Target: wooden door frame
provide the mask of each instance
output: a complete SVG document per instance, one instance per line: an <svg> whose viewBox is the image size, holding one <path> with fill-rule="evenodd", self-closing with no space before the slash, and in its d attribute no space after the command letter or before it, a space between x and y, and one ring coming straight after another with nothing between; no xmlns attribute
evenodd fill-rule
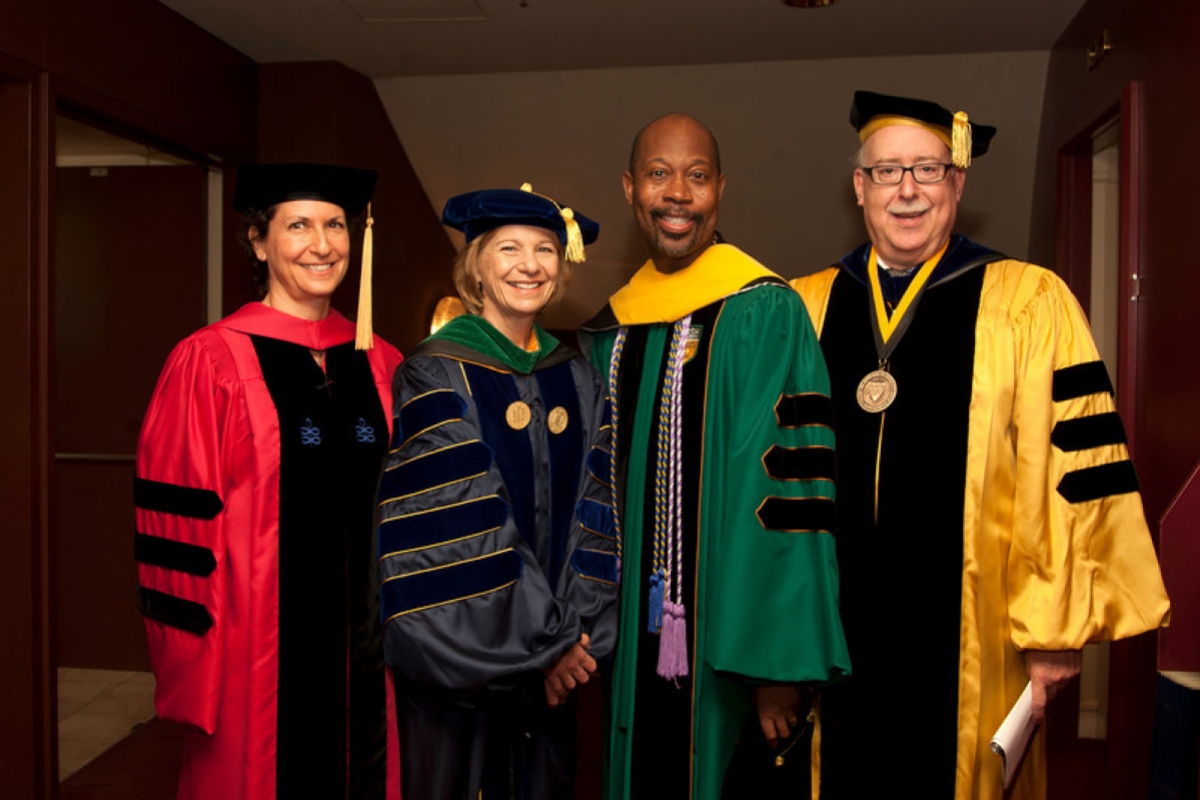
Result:
<svg viewBox="0 0 1200 800"><path fill-rule="evenodd" d="M0 168L7 183L0 200L13 242L24 253L6 267L8 279L0 304L0 325L9 348L10 407L5 412L5 440L0 452L0 473L7 477L0 489L9 518L8 534L0 539L0 598L8 624L0 639L0 661L5 679L0 687L4 711L0 718L0 758L4 763L4 792L15 800L51 800L57 796L57 698L54 662L53 551L50 498L51 475L50 396L52 274L49 247L53 103L47 74L17 60L0 55L0 80L11 94L4 102L8 126L0 135Z"/></svg>
<svg viewBox="0 0 1200 800"><path fill-rule="evenodd" d="M1082 131L1059 150L1056 238L1057 269L1087 312L1090 294L1091 247L1090 234L1092 135L1119 114L1120 126L1119 264L1121 301L1118 312L1118 338L1116 404L1125 424L1130 454L1136 462L1136 445L1142 425L1139 415L1141 383L1138 371L1141 320L1139 314L1139 284L1144 277L1143 204L1139 190L1145 169L1144 88L1140 81L1132 81L1125 86L1119 98ZM1076 219L1089 219L1087 226L1073 224Z"/></svg>
<svg viewBox="0 0 1200 800"><path fill-rule="evenodd" d="M1137 443L1143 428L1141 396L1143 389L1138 367L1144 319L1139 312L1139 283L1145 279L1144 204L1140 189L1146 171L1146 141L1144 134L1145 89L1141 81L1131 81L1095 119L1058 151L1058 189L1056 215L1057 269L1086 310L1090 302L1092 135L1119 114L1120 127L1119 188L1119 292L1116 405L1124 423L1131 457L1137 464ZM1153 674L1152 650L1141 638L1113 643L1110 653L1107 736L1097 768L1103 771L1104 796L1113 800L1123 796L1124 787L1142 783L1137 774L1148 767L1148 749L1146 763L1128 763L1126 756L1141 741L1149 741L1151 730L1144 713L1132 706L1143 698L1141 693L1121 691ZM1050 740L1062 742L1075 735L1063 726L1056 730L1051 718ZM1077 694L1072 683L1065 695ZM1088 220L1086 225L1075 224L1077 220Z"/></svg>

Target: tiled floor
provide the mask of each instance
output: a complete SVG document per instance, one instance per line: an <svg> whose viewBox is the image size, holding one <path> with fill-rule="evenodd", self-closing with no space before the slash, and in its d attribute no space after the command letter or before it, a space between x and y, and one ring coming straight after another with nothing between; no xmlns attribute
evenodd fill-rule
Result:
<svg viewBox="0 0 1200 800"><path fill-rule="evenodd" d="M121 671L59 668L58 673L59 774L60 781L69 776L124 737L138 725L152 719L155 715L153 703L154 679L151 673Z"/></svg>

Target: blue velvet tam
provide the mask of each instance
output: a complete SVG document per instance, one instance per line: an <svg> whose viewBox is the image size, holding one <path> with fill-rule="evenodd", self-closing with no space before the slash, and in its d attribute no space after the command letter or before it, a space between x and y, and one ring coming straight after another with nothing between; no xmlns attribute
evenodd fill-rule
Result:
<svg viewBox="0 0 1200 800"><path fill-rule="evenodd" d="M567 258L572 261L583 261L583 245L592 243L598 238L599 224L587 217L559 204L550 198L533 192L528 183L520 189L492 189L466 193L450 198L443 209L442 222L447 226L463 232L468 242L487 232L506 225L524 225L544 228L554 232L565 249Z"/></svg>
<svg viewBox="0 0 1200 800"><path fill-rule="evenodd" d="M331 165L304 163L280 163L276 164L246 164L238 168L237 183L232 204L237 212L262 211L283 202L298 200L319 200L339 205L347 216L357 215L368 207L378 175L375 171Z"/></svg>
<svg viewBox="0 0 1200 800"><path fill-rule="evenodd" d="M956 166L967 167L971 158L985 155L996 131L995 127L970 122L965 112L952 112L939 104L929 101L859 90L855 92L850 114L850 123L859 134L860 142L865 142L875 132L890 125L907 124L924 128L943 140L952 151L952 159Z"/></svg>

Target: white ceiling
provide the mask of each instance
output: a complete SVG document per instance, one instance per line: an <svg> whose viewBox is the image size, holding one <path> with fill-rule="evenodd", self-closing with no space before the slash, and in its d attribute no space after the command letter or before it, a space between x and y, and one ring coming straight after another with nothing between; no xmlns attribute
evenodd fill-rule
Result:
<svg viewBox="0 0 1200 800"><path fill-rule="evenodd" d="M875 56L1049 50L1085 0L840 0L831 6L813 9L788 8L779 0L433 0L159 0L259 63L333 59L374 79L410 75L460 74L680 65Z"/></svg>

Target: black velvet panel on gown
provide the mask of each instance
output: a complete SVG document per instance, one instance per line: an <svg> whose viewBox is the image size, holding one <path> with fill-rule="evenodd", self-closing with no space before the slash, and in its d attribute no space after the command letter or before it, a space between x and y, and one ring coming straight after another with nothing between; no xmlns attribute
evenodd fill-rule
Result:
<svg viewBox="0 0 1200 800"><path fill-rule="evenodd" d="M386 706L379 618L377 561L374 542L374 502L380 468L387 448L387 426L367 357L348 343L327 350L324 373L306 347L262 337L253 337L263 376L279 416L281 447L279 534L279 679L277 753L277 794L279 798L344 798L380 800L385 796L386 740Z"/></svg>
<svg viewBox="0 0 1200 800"><path fill-rule="evenodd" d="M831 800L892 796L906 786L927 800L953 799L955 781L966 442L974 360L975 327L984 270L979 266L925 291L914 319L889 361L899 391L893 405L881 413L867 413L857 405L856 388L862 377L879 366L869 321L870 289L844 272L834 282L821 339L832 383L838 450L838 515L837 548L841 581L841 610L854 675L824 691L822 702L822 797ZM875 476L877 453L879 458L878 520L876 516Z"/></svg>

